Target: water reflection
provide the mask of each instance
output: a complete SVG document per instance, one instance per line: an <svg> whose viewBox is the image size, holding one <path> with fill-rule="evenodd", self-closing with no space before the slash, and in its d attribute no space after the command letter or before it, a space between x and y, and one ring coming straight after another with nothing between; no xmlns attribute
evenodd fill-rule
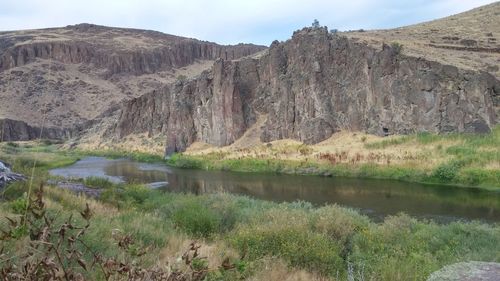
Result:
<svg viewBox="0 0 500 281"><path fill-rule="evenodd" d="M80 161L69 167L53 170L54 174L70 176L79 173L83 176L88 176L90 172L94 173L97 168L101 170L94 175L99 176L105 175L116 181L122 181L143 183L160 182L169 182L165 190L177 192L188 192L196 194L219 192L226 192L279 202L302 200L318 205L335 203L355 208L377 220L381 219L386 216L402 212L422 218L434 219L442 222L460 219L478 219L491 222L500 222L500 193L490 192L477 189L468 189L444 186L432 186L394 181L338 178L330 178L311 176L301 176L226 172L177 169L158 164L145 164L123 159L115 160L109 160L97 157L90 157ZM88 166L93 167L89 173Z"/></svg>

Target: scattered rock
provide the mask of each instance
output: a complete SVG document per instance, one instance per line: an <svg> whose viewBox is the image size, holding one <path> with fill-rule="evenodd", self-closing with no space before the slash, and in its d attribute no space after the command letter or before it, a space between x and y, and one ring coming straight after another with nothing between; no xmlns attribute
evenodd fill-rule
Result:
<svg viewBox="0 0 500 281"><path fill-rule="evenodd" d="M17 173L13 173L10 168L10 165L4 162L0 161L0 188L2 188L8 184L15 181L22 181L26 180L26 176Z"/></svg>
<svg viewBox="0 0 500 281"><path fill-rule="evenodd" d="M472 261L470 262L462 262L443 267L442 269L431 274L427 280L428 281L500 281L500 263L488 262L480 262Z"/></svg>
<svg viewBox="0 0 500 281"><path fill-rule="evenodd" d="M69 182L56 182L52 181L48 183L51 184L59 188L68 190L78 194L82 194L91 197L95 198L99 197L102 192L102 190L94 188L89 187L81 183Z"/></svg>
<svg viewBox="0 0 500 281"><path fill-rule="evenodd" d="M461 44L468 47L474 47L478 45L476 44L478 44L476 40L468 39L462 39L461 41L460 39L460 44Z"/></svg>

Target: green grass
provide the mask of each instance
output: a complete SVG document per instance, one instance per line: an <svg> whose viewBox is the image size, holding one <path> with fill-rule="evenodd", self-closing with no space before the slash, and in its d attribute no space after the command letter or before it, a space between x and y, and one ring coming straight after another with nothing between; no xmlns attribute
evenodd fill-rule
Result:
<svg viewBox="0 0 500 281"><path fill-rule="evenodd" d="M138 161L142 162L151 163L160 162L164 161L164 158L158 155L154 155L152 154L135 151L113 150L94 150L90 151L84 150L76 150L71 152L81 156L97 156L115 159L118 158L127 158Z"/></svg>
<svg viewBox="0 0 500 281"><path fill-rule="evenodd" d="M128 257L116 249L113 233L133 234L139 247L150 246L148 253L139 261L142 265L151 266L157 263L160 255L180 239L191 239L225 246L218 251L223 256L228 248L246 257L242 260L237 260L238 270L227 272L215 271L209 275L208 280L234 280L251 276L269 266L262 260L281 260L292 268L299 268L333 280L338 277L342 280L355 276L368 280L425 280L431 272L451 263L471 260L500 262L500 225L475 222L456 222L444 225L412 218L403 214L387 218L383 223L375 223L354 210L337 206L314 207L307 202L281 203L281 204L226 194L211 194L199 195L165 193L135 184L115 184L101 178L87 178L84 184L104 190L97 204L106 211L97 211L85 240L93 250L108 256ZM181 167L243 171L349 176L372 178L376 177L415 181L454 183L460 182L469 185L499 184L500 172L483 170L480 165L498 160L498 155L494 152L498 143L498 128L491 135L479 136L448 135L459 143L440 151L455 157L431 171L422 171L401 167L366 164L354 166L344 164L332 166L309 162L257 159L244 159L228 160L216 154L204 159L176 154L168 162ZM33 183L35 187L49 178L48 169L70 164L89 153L59 151L57 145L47 143L39 146L29 146L6 144L0 147L3 159L13 164L14 171L31 175L35 155L37 159ZM77 218L84 205L84 199L49 187L48 199L52 202L47 210L60 220L72 215ZM30 181L12 184L3 190L0 211L2 217L22 214L27 202L26 195ZM7 254L14 255L29 233L19 227L18 242L2 244ZM406 137L421 142L432 143L440 141L441 136L423 135ZM163 161L161 157L132 153L125 156L141 161ZM98 152L102 157L124 157L118 152ZM88 273L89 279L102 280L102 276ZM6 226L3 219L0 228Z"/></svg>
<svg viewBox="0 0 500 281"><path fill-rule="evenodd" d="M199 195L167 193L134 184L114 184L99 178L87 179L87 184L105 189L99 202L94 202L95 214L85 239L92 249L106 255L127 258L126 254L117 251L113 233L132 234L140 246L151 246L148 252L139 262L143 265L155 265L158 261L158 257L180 240L191 239L218 245L218 254L224 256L230 248L245 259L238 261L238 270L229 272L213 271L207 280L237 280L244 276L248 277L270 266L261 261L281 260L292 268L299 268L333 280L338 277L341 281L356 276L365 280L425 280L430 273L448 264L471 260L500 262L500 224L489 225L477 222L456 222L444 225L412 218L402 214L387 218L383 223L375 223L354 210L333 205L313 208L308 202L276 203L227 194L209 194ZM50 187L46 198L51 202L48 206L48 211L60 220L72 215L76 218L85 205L85 199ZM18 190L0 203L0 213L2 217L18 214L25 208L28 182L14 184ZM389 177L402 177L411 176L411 171L397 169L378 171L376 166L364 166L355 171L360 176L370 176L376 173ZM470 168L456 170L451 166L443 169L436 177L466 177L476 173L473 178L489 176ZM29 160L32 148L9 154L10 160L23 159L15 161L14 170L30 169L33 162ZM17 243L3 243L7 255L15 253L26 238L27 232L19 231ZM269 167L267 162L253 160L244 166L237 163L223 163L233 169L253 167L257 170ZM277 170L295 169L299 171L310 168L300 162L292 165L277 161L270 164ZM51 156L59 164L74 161L76 156L45 152L46 159ZM42 182L48 178L47 170L51 165L44 163L36 169L37 183ZM352 173L347 167L339 167L332 170L324 170L340 174ZM89 272L88 277L93 280L102 280L102 276ZM176 155L173 159L185 161L185 157ZM203 167L204 162L197 162L198 167ZM1 221L0 227L5 227L5 221ZM177 254L168 251L167 255Z"/></svg>
<svg viewBox="0 0 500 281"><path fill-rule="evenodd" d="M201 156L193 156L180 153L172 156L167 160L168 164L177 167L210 170L223 170L243 172L263 172L312 175L326 175L348 177L390 179L413 182L473 187L495 190L500 189L500 171L496 169L490 169L486 167L495 163L500 164L500 126L496 126L489 134L480 135L474 134L448 134L440 135L425 133L390 138L380 141L367 143L363 146L368 150L392 148L403 144L428 145L433 144L437 148L432 151L428 151L427 155L428 159L448 159L443 163L429 168L424 165L411 165L359 163L353 164L344 163L332 165L313 160L287 160L246 157L236 159L226 158L226 154L216 152ZM444 149L443 143L454 143Z"/></svg>

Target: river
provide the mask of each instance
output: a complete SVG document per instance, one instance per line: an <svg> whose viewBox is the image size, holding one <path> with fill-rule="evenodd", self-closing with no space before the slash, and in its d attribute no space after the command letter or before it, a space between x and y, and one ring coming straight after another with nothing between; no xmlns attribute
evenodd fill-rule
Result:
<svg viewBox="0 0 500 281"><path fill-rule="evenodd" d="M225 192L278 202L303 200L318 206L326 204L335 204L356 209L377 221L381 221L384 217L402 212L420 218L431 219L441 223L459 220L480 220L486 222L500 222L500 192L496 192L472 188L465 188L437 185L428 185L388 180L360 179L312 176L284 175L265 173L243 173L220 171L210 171L172 168L162 164L142 163L126 159L108 159L100 157L87 157L70 166L51 170L50 174L70 178L82 178L91 176L104 177L114 182L144 183L166 191L179 192L188 192L197 194L219 192Z"/></svg>

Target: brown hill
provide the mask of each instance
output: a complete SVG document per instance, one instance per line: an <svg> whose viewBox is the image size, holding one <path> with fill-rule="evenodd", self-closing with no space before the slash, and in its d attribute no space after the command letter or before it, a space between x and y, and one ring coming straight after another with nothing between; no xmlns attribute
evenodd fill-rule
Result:
<svg viewBox="0 0 500 281"><path fill-rule="evenodd" d="M227 46L145 30L106 27L89 24L80 24L61 28L0 32L0 119L5 118L23 121L33 126L45 125L49 127L70 128L94 118L108 109L124 100L140 96L164 84L180 79L197 75L211 66L216 58L235 59L263 50L265 47L248 44Z"/></svg>
<svg viewBox="0 0 500 281"><path fill-rule="evenodd" d="M366 43L377 48L381 47L383 43L389 44L396 42L403 45L403 53L411 56L420 57L445 64L450 64L465 69L486 71L500 78L500 1L489 5L482 6L466 12L436 20L394 29L382 30L371 30L367 31L361 30L342 33L351 39Z"/></svg>

